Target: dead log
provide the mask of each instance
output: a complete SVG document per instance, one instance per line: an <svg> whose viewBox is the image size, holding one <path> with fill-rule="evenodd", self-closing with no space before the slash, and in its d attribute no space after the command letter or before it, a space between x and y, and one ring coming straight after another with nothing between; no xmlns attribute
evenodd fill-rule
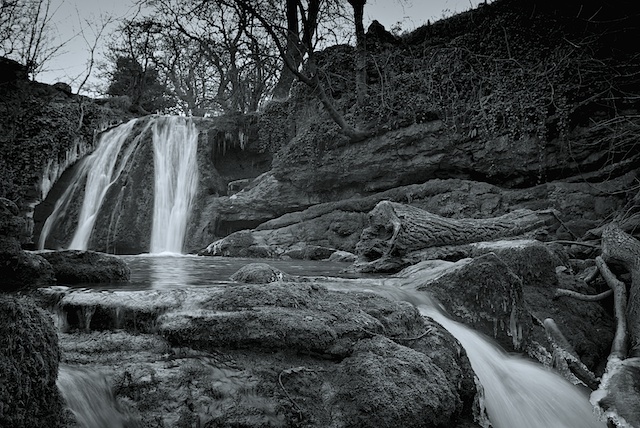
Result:
<svg viewBox="0 0 640 428"><path fill-rule="evenodd" d="M587 301L598 301L603 300L613 294L613 290L608 290L598 294L594 295L588 295L584 294L574 291L566 289L557 289L555 293L554 298L565 297L570 297L574 298L578 300Z"/></svg>
<svg viewBox="0 0 640 428"><path fill-rule="evenodd" d="M416 207L388 201L381 201L369 214L369 227L364 230L355 250L363 261L372 261L384 258L397 258L425 248L461 245L477 242L522 236L528 233L557 224L557 214L552 210L534 211L522 209L514 211L499 217L483 219L454 219L442 217Z"/></svg>

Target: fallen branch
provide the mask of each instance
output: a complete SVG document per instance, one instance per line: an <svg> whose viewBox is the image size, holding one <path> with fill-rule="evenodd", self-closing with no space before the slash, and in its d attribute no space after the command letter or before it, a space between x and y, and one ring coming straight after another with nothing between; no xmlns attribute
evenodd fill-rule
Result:
<svg viewBox="0 0 640 428"><path fill-rule="evenodd" d="M581 241L561 240L556 240L554 241L550 241L550 243L555 243L563 245L574 245L583 246L596 249L599 249L600 247L599 245Z"/></svg>

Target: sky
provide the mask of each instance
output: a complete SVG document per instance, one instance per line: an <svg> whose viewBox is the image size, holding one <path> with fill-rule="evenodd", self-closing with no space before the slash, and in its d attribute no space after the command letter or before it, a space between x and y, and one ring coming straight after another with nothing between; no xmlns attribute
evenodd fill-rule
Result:
<svg viewBox="0 0 640 428"><path fill-rule="evenodd" d="M80 81L84 78L88 56L89 47L80 34L80 29L84 28L85 36L91 44L95 38L94 32L98 26L91 28L84 25L84 21L102 22L102 17L110 15L117 21L123 18L130 18L137 12L132 0L53 0L55 13L52 21L59 34L59 39L68 41L62 53L50 61L46 70L36 76L36 80L51 84L59 81L70 83L75 92ZM465 11L476 7L480 0L368 0L365 9L365 29L373 20L377 20L388 29L399 23L403 31L408 31L423 25L429 20L433 22L446 16ZM118 24L115 22L108 28L113 29ZM101 58L99 46L96 57ZM92 77L92 83L96 82L97 77ZM106 35L99 40L107 40Z"/></svg>

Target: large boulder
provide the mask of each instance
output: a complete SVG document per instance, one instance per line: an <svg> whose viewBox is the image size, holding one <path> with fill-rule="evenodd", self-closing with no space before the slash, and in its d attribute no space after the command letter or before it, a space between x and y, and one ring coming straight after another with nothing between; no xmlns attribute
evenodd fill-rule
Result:
<svg viewBox="0 0 640 428"><path fill-rule="evenodd" d="M329 290L324 286L313 283L289 283L276 282L265 285L248 284L225 288L220 292L203 296L195 311L192 307L168 312L159 318L159 330L174 346L187 346L210 351L220 347L244 348L274 350L282 348L303 353L316 353L338 357L349 355L355 342L372 334L385 334L395 336L408 337L416 335L423 331L423 321L416 309L405 302L395 302L371 293L342 293Z"/></svg>
<svg viewBox="0 0 640 428"><path fill-rule="evenodd" d="M50 263L54 271L58 284L98 283L112 282L126 282L130 280L130 267L119 257L92 251L65 250L63 251L43 252L39 254Z"/></svg>
<svg viewBox="0 0 640 428"><path fill-rule="evenodd" d="M445 368L438 366L430 357L418 351L408 348L382 336L360 341L355 347L353 354L340 363L338 369L339 374L336 391L332 399L333 411L342 417L342 426L365 427L423 426L432 427L452 427L462 415L465 404L462 398L470 392L459 386L464 383L464 375L460 370L456 376Z"/></svg>
<svg viewBox="0 0 640 428"><path fill-rule="evenodd" d="M56 384L60 354L56 333L50 316L38 308L29 299L0 294L0 427L25 428L40 427L45 428L61 426L62 402Z"/></svg>

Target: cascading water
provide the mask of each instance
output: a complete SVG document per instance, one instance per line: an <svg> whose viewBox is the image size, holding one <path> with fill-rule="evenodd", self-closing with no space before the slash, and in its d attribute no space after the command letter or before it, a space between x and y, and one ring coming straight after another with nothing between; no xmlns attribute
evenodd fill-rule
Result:
<svg viewBox="0 0 640 428"><path fill-rule="evenodd" d="M432 318L453 335L464 348L473 369L484 391L484 406L492 428L605 428L606 424L598 420L589 399L588 393L571 384L559 375L536 363L515 355L509 355L505 351L476 331L449 318L429 295L415 289L415 284L405 278L398 280L394 278L382 280L375 288L366 288L367 292L379 294L391 299L406 301L416 306L422 315ZM337 290L349 289L342 286L332 286Z"/></svg>
<svg viewBox="0 0 640 428"><path fill-rule="evenodd" d="M87 249L88 241L99 209L105 194L112 182L112 178L119 175L123 167L114 172L119 153L134 127L136 120L131 120L125 124L121 125L102 134L94 152L83 160L71 183L61 198L57 201L53 212L47 219L40 234L39 243L39 248L44 250L47 239L56 220L65 215L74 195L78 193L83 183L85 183L85 196L80 213L77 227L69 247L73 249ZM127 151L129 155L135 145L130 145L131 149ZM127 158L124 162L119 162L122 166L126 163Z"/></svg>
<svg viewBox="0 0 640 428"><path fill-rule="evenodd" d="M198 181L197 154L198 132L192 120L182 117L155 116L132 120L102 134L93 153L81 161L72 181L44 224L39 240L39 248L44 249L54 228L61 228L59 246L82 250L91 248L107 252L135 253L148 251L154 253L168 252L181 253L190 211L197 189ZM70 243L63 238L71 234L70 230L75 230ZM74 210L81 197L82 204L78 212ZM77 224L72 223L77 213Z"/></svg>
<svg viewBox="0 0 640 428"><path fill-rule="evenodd" d="M86 182L84 198L78 222L78 226L69 247L71 249L86 250L99 211L105 196L109 188L121 174L136 144L130 145L118 163L119 155L123 145L134 126L135 119L126 124L116 128L102 138L96 150L85 163Z"/></svg>
<svg viewBox="0 0 640 428"><path fill-rule="evenodd" d="M197 190L198 179L197 158L198 132L192 121L187 121L179 117L162 117L155 121L152 129L153 133L154 160L155 170L155 192L152 233L150 247L150 253L160 253L164 252L181 253L191 205Z"/></svg>
<svg viewBox="0 0 640 428"><path fill-rule="evenodd" d="M57 385L66 404L73 414L78 425L84 428L122 428L126 426L127 418L119 409L117 401L114 397L107 379L103 374L85 369L61 364L58 373Z"/></svg>
<svg viewBox="0 0 640 428"><path fill-rule="evenodd" d="M448 318L431 304L427 305L422 304L417 307L422 315L430 317L440 324L454 336L465 349L474 371L484 389L484 404L493 428L605 428L605 423L597 421L587 394L554 373L535 363L516 356L509 355L495 345L486 340L477 332Z"/></svg>

